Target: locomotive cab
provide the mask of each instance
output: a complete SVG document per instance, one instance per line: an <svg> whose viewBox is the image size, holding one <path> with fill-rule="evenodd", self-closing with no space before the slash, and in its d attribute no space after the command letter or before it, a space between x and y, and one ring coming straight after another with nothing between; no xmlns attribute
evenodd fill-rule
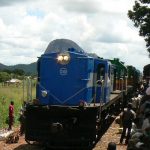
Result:
<svg viewBox="0 0 150 150"><path fill-rule="evenodd" d="M104 59L95 59L95 66L94 64L95 73L94 80L93 80L97 90L95 91L96 97L96 103L99 103L101 100L103 103L107 103L110 99L111 83L111 63ZM97 84L98 81L102 82L100 83L102 84Z"/></svg>

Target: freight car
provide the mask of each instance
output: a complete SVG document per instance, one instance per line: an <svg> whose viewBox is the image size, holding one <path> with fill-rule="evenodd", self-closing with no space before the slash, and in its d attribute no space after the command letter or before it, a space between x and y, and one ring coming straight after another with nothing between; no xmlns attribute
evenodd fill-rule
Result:
<svg viewBox="0 0 150 150"><path fill-rule="evenodd" d="M127 68L124 64L124 63L119 60L118 58L114 58L113 60L110 60L113 65L114 63L115 68L114 66L114 81L115 79L114 84L113 92L115 90L128 90L126 89L127 87Z"/></svg>
<svg viewBox="0 0 150 150"><path fill-rule="evenodd" d="M128 86L132 86L134 91L136 91L139 86L139 84L142 78L141 72L133 66L131 65L129 66L127 66L128 74Z"/></svg>
<svg viewBox="0 0 150 150"><path fill-rule="evenodd" d="M25 138L27 142L36 141L47 145L52 148L78 148L87 149L87 147L91 147L96 141L100 131L104 128L109 120L109 116L113 115L115 112L119 111L123 101L123 93L126 92L127 88L122 89L113 88L118 86L118 80L116 83L116 79L121 77L124 79L126 75L126 68L116 60L117 62L113 64L109 60L103 59L95 55L88 54L73 41L65 39L58 39L51 42L48 46L44 54L39 57L37 71L38 69L38 80L36 92L36 101L27 105L25 114L26 118L26 123ZM117 67L119 63L120 67L119 72ZM124 72L121 71L123 68Z"/></svg>

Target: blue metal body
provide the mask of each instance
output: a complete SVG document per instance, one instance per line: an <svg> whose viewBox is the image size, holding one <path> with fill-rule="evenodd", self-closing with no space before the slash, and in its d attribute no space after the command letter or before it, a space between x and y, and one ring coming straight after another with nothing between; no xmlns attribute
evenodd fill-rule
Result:
<svg viewBox="0 0 150 150"><path fill-rule="evenodd" d="M109 101L110 91L108 80L110 73L109 72L110 63L106 60L101 59L96 57L92 57L85 53L81 50L77 50L73 47L68 48L66 42L65 44L63 43L65 46L66 51L60 46L59 45L59 49L63 49L62 50L61 52L56 50L54 45L53 48L50 52L46 49L46 53L41 56L38 61L38 74L37 95L37 99L39 99L40 103L44 105L58 105L77 106L79 105L81 100L85 101L88 104L93 102L94 101L97 103L101 100L105 103ZM96 81L100 78L97 75L98 66L102 64L103 65L105 69L104 70L105 73L103 81L104 79L103 95L102 92L102 88L96 84ZM62 51L67 52L70 56L70 60L68 64L62 64L58 63L57 58L58 54L63 52ZM44 91L48 92L46 96L43 96L42 93ZM52 44L57 46L57 40ZM94 95L96 91L96 100L94 100L94 96Z"/></svg>

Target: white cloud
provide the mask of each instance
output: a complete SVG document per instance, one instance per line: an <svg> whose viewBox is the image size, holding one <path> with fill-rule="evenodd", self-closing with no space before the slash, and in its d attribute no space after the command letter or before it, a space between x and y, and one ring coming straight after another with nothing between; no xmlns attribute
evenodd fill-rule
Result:
<svg viewBox="0 0 150 150"><path fill-rule="evenodd" d="M127 11L132 8L135 0L107 0L103 1L95 0L43 0L35 0L37 1L29 0L24 1L16 0L0 0L0 50L1 53L0 62L9 65L21 63L30 63L37 60L37 57L41 55L45 50L49 42L57 38L67 38L73 40L88 52L95 52L101 57L107 58L111 58L118 57L127 64L130 64L135 66L141 70L144 65L149 63L148 53L146 51L145 43L142 37L139 37L138 33L138 29L133 26L133 22L130 21L127 16ZM140 64L135 61L135 57L139 59Z"/></svg>
<svg viewBox="0 0 150 150"><path fill-rule="evenodd" d="M115 13L125 13L129 10L127 9L132 9L133 3L134 5L134 0L129 0L131 1L125 0L107 0L107 3L106 1L102 1L101 5L102 3L102 9L105 11Z"/></svg>

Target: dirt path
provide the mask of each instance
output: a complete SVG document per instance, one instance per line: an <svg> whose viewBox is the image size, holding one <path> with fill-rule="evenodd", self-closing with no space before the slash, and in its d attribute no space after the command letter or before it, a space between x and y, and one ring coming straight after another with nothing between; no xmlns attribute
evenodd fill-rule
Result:
<svg viewBox="0 0 150 150"><path fill-rule="evenodd" d="M119 145L120 134L118 134L118 130L119 126L117 123L116 125L114 121L107 131L99 141L96 145L94 149L92 150L107 150L107 146L109 142L115 142L117 145L117 150L126 150L127 145ZM0 150L42 150L44 149L38 146L36 146L28 145L24 139L24 136L22 136L19 138L19 142L14 144L7 144L3 141L0 142Z"/></svg>
<svg viewBox="0 0 150 150"><path fill-rule="evenodd" d="M123 144L124 145L120 145L119 143L121 134L118 133L118 131L119 125L114 122L116 121L114 121L107 131L102 137L96 145L94 149L92 150L107 150L108 143L111 142L115 142L117 145L117 150L126 150L127 146Z"/></svg>
<svg viewBox="0 0 150 150"><path fill-rule="evenodd" d="M24 139L24 136L20 136L19 138L19 142L18 143L10 144L6 144L5 141L1 141L0 144L0 150L42 150L42 148L36 146L28 145Z"/></svg>

